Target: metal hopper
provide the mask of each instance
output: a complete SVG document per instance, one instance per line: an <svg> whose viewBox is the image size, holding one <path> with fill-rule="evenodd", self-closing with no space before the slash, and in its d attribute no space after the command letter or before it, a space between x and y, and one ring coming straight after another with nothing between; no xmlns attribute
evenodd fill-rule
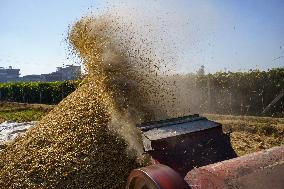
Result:
<svg viewBox="0 0 284 189"><path fill-rule="evenodd" d="M284 162L284 146L283 146L237 158L235 153L231 146L229 135L223 133L221 124L209 120L196 114L188 116L152 122L144 123L137 126L141 129L145 153L149 154L153 165L133 170L129 176L127 185L127 189L222 189L237 188L241 189L258 188L269 188L270 184L274 188L280 189L284 188Z"/></svg>

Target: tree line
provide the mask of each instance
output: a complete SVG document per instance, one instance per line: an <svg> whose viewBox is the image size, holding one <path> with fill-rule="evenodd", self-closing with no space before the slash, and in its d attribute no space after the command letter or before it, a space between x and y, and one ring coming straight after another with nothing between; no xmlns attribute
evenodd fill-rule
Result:
<svg viewBox="0 0 284 189"><path fill-rule="evenodd" d="M266 71L252 70L245 72L219 72L211 74L190 74L179 76L175 76L180 89L178 90L183 90L181 97L186 95L186 99L192 111L197 110L197 112L215 113L224 114L247 115L261 115L263 111L279 94L283 93L284 85L284 68L278 68ZM284 109L284 97L281 97L270 109L267 113L269 115L283 115Z"/></svg>
<svg viewBox="0 0 284 189"><path fill-rule="evenodd" d="M80 82L81 81L65 81L63 82L24 82L0 83L0 101L8 101L26 103L33 103L52 104L56 104L60 102L60 101L71 93L76 89Z"/></svg>
<svg viewBox="0 0 284 189"><path fill-rule="evenodd" d="M232 114L237 115L261 115L263 111L281 92L284 88L284 68L279 68L266 71L252 70L245 72L221 72L206 74L204 72L192 73L184 75L179 75L167 76L170 81L175 83L178 92L177 97L181 108L188 109L190 108L191 112L206 113ZM28 82L6 83L0 83L0 101L8 101L30 103L57 104L68 95L74 91L79 85L81 81L67 81L63 82ZM283 116L284 106L284 96L274 104L267 113L268 115Z"/></svg>

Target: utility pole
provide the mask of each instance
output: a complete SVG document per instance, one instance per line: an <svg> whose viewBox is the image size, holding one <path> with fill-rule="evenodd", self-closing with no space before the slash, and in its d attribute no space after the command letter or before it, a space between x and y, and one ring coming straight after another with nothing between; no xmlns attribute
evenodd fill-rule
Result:
<svg viewBox="0 0 284 189"><path fill-rule="evenodd" d="M211 113L211 94L210 81L210 77L208 74L207 85L207 101L208 105L207 103L207 109L208 113Z"/></svg>
<svg viewBox="0 0 284 189"><path fill-rule="evenodd" d="M263 111L261 114L264 114L270 110L273 106L274 105L284 96L284 89L282 89L282 90L278 96L272 101L271 101L270 105L269 103L268 105Z"/></svg>

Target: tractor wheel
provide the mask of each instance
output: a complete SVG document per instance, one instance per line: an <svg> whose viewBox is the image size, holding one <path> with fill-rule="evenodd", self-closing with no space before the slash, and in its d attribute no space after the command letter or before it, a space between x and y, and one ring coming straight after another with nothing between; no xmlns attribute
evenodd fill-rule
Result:
<svg viewBox="0 0 284 189"><path fill-rule="evenodd" d="M166 166L161 164L156 164L158 165L153 165L133 170L130 174L127 185L126 189L188 189L188 188L185 182L181 177L179 174L169 167Z"/></svg>

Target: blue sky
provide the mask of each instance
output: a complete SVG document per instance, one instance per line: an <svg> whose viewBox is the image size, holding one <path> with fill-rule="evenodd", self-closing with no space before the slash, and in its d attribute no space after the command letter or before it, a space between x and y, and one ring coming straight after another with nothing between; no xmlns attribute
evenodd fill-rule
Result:
<svg viewBox="0 0 284 189"><path fill-rule="evenodd" d="M163 20L169 22L166 28L172 35L166 36L176 43L177 70L181 72L191 72L197 70L201 65L205 65L206 70L212 72L223 70L232 70L265 69L284 66L284 0L278 0L214 0L209 1L187 0L146 0L110 1L106 2L102 0L51 0L47 1L33 0L0 0L0 66L12 66L21 69L22 75L31 74L48 73L54 71L56 67L65 64L72 63L73 60L67 60L66 42L64 41L68 27L78 19L91 11L102 12L107 7L112 4L123 7L124 11L133 8L144 10L152 10L155 14L160 12L159 16L164 16Z"/></svg>

